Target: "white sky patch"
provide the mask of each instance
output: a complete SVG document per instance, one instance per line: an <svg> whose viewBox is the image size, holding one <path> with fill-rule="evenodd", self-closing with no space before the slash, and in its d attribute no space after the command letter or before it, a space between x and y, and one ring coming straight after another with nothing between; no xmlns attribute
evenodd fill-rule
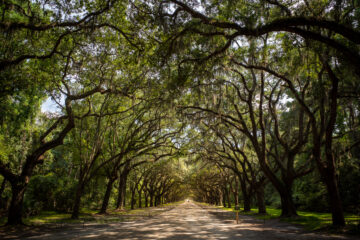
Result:
<svg viewBox="0 0 360 240"><path fill-rule="evenodd" d="M49 97L42 103L41 108L41 112L46 113L44 112L57 113L61 112L61 108L58 104L58 103L51 99L53 98ZM64 105L65 101L65 97L62 95L61 95L59 104Z"/></svg>

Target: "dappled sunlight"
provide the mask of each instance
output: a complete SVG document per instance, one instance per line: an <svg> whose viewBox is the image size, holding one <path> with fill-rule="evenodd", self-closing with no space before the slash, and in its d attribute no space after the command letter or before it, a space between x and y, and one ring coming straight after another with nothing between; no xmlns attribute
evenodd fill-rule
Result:
<svg viewBox="0 0 360 240"><path fill-rule="evenodd" d="M21 239L107 239L111 240L120 239L138 240L147 239L170 239L174 240L191 239L199 240L204 239L237 239L248 240L252 239L257 240L264 239L268 240L289 239L351 239L346 237L321 235L304 231L298 227L272 219L268 220L255 219L250 216L240 216L240 222L236 225L234 212L225 211L218 208L206 206L202 206L190 201L186 201L175 208L153 217L145 217L132 221L104 224L91 223L74 225L45 232L38 231L34 234L22 235ZM4 239L18 239L15 234L9 235Z"/></svg>

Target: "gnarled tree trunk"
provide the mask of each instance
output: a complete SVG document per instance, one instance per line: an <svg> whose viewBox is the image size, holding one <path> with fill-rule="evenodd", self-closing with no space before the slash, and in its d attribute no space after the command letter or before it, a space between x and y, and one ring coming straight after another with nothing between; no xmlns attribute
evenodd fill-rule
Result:
<svg viewBox="0 0 360 240"><path fill-rule="evenodd" d="M285 187L279 190L281 201L281 207L282 211L281 213L281 217L292 217L297 216L297 213L295 205L293 201L291 190L291 186L287 187L289 188Z"/></svg>
<svg viewBox="0 0 360 240"><path fill-rule="evenodd" d="M113 185L114 181L115 183L116 177L113 177L109 179L108 182L106 190L102 204L102 205L101 209L99 213L101 214L105 214L107 210L112 189Z"/></svg>
<svg viewBox="0 0 360 240"><path fill-rule="evenodd" d="M82 181L79 181L76 192L75 196L73 209L71 218L74 219L78 219L79 217L80 209L81 199L85 185L86 184Z"/></svg>
<svg viewBox="0 0 360 240"><path fill-rule="evenodd" d="M264 214L266 213L266 209L264 193L264 186L263 184L259 184L256 189L256 193L258 209L258 213L260 214Z"/></svg>
<svg viewBox="0 0 360 240"><path fill-rule="evenodd" d="M120 177L118 191L118 196L116 205L116 209L124 209L125 205L126 189L127 178L128 174L127 172L123 172Z"/></svg>
<svg viewBox="0 0 360 240"><path fill-rule="evenodd" d="M331 209L332 217L332 221L334 226L343 226L345 225L345 221L342 207L342 203L341 198L339 193L339 189L337 179L335 172L336 171L330 171L326 174L324 174L325 176L324 181L326 185L328 193L329 201Z"/></svg>
<svg viewBox="0 0 360 240"><path fill-rule="evenodd" d="M8 214L8 220L7 225L18 225L23 224L22 219L23 201L24 197L24 193L26 189L27 184L25 181L19 180L15 180L15 181L11 183L12 189L12 196L11 203Z"/></svg>

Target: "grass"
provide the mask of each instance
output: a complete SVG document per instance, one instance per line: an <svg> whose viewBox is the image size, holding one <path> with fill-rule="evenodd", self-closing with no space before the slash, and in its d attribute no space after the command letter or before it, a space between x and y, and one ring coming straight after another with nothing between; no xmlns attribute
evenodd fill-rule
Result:
<svg viewBox="0 0 360 240"><path fill-rule="evenodd" d="M283 220L287 222L295 224L299 224L305 227L305 229L310 230L319 230L324 229L331 230L332 226L332 218L331 213L318 213L314 212L298 211L299 217L295 218L284 218ZM359 216L352 214L345 214L345 219L347 226L352 228L357 226L360 222L360 216ZM277 215L280 216L280 213Z"/></svg>
<svg viewBox="0 0 360 240"><path fill-rule="evenodd" d="M127 209L120 211L110 211L105 215L101 215L97 214L98 210L82 208L79 219L71 219L71 213L60 213L53 211L43 211L38 215L29 217L24 219L24 223L28 225L57 224L72 224L88 222L103 223L124 221L124 215L128 216L132 215L137 216L135 215L152 216L160 213L163 211L154 211L154 208L148 208L139 208L133 210ZM311 231L324 229L327 231L331 231L331 213L322 213L303 211L298 211L299 216L295 218L281 218L281 220L289 223L302 225L307 230ZM240 211L240 215L250 215L256 218L265 220L279 218L281 213L280 209L269 207L267 207L267 215L259 215L256 208L252 208L250 212L244 212ZM344 214L348 229L352 232L359 233L360 216L352 214ZM174 203L166 204L158 206L157 208L163 208L176 206L183 202L176 202ZM234 211L234 206L229 208L218 206L220 208L227 211ZM6 217L2 217L0 220L0 225L4 225L6 222ZM203 203L196 203L205 206L210 206L209 204Z"/></svg>
<svg viewBox="0 0 360 240"><path fill-rule="evenodd" d="M279 220L290 223L302 225L305 229L311 231L325 229L330 230L331 228L332 220L331 213L323 213L304 211L297 211L299 217L289 218L282 218ZM281 209L271 208L273 207L267 207L267 215L259 215L256 208L252 208L250 212L244 212L240 211L239 213L242 215L250 215L263 220L279 218L281 214ZM353 214L345 214L345 220L348 227L352 229L357 228L360 223L360 216ZM224 210L230 211L234 211L234 207L230 208L217 206Z"/></svg>
<svg viewBox="0 0 360 240"><path fill-rule="evenodd" d="M40 215L33 216L26 218L23 220L25 224L30 225L53 224L51 223L80 223L84 221L91 221L95 219L88 213L84 213L80 214L79 219L71 219L71 214L69 213L59 213L52 211L44 211L39 214Z"/></svg>
<svg viewBox="0 0 360 240"><path fill-rule="evenodd" d="M60 213L53 211L42 211L40 214L23 219L23 222L27 225L32 225L55 224L75 224L87 222L104 223L124 221L124 215L128 216L130 215L137 216L135 215L149 216L153 216L164 211L154 211L154 207L149 207L147 208L140 208L132 210L127 208L121 211L113 210L108 211L108 214L97 214L98 210L83 208L79 217L79 219L71 219L71 213ZM165 204L155 207L157 208L166 208L178 205L182 202L176 202L174 203ZM0 226L5 225L7 218L4 216L0 218Z"/></svg>

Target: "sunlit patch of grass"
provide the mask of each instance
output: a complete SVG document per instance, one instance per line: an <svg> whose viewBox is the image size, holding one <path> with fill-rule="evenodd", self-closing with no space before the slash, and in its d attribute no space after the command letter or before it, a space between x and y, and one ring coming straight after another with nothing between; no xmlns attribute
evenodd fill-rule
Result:
<svg viewBox="0 0 360 240"><path fill-rule="evenodd" d="M50 224L55 223L83 223L84 221L88 222L95 221L95 219L91 214L87 213L81 213L79 217L79 219L71 219L71 214L69 213L59 213L52 211L44 211L39 214L40 215L32 216L23 220L25 224L30 225Z"/></svg>
<svg viewBox="0 0 360 240"><path fill-rule="evenodd" d="M160 205L155 207L147 207L131 209L128 207L122 210L115 210L107 212L110 214L119 215L147 215L147 213L152 212L153 209L154 211L154 208L169 208L174 207L182 203L184 201L180 201L180 202L169 203ZM154 213L151 214L154 215Z"/></svg>
<svg viewBox="0 0 360 240"><path fill-rule="evenodd" d="M165 204L156 207L138 208L131 210L128 205L124 210L109 210L107 214L98 214L99 210L95 209L82 208L81 213L78 219L71 219L71 213L59 213L55 211L42 211L40 214L23 219L24 223L27 225L57 224L66 224L85 223L89 222L104 223L124 221L125 217L131 215L137 216L135 215L149 216L153 216L161 213L165 210L169 208L174 207L182 203L183 201ZM6 216L0 217L0 225L5 225L7 220Z"/></svg>
<svg viewBox="0 0 360 240"><path fill-rule="evenodd" d="M147 211L147 208L141 208L137 209L134 209L129 211L127 214L138 214L143 213Z"/></svg>
<svg viewBox="0 0 360 240"><path fill-rule="evenodd" d="M290 218L281 218L281 221L287 222L289 223L302 225L306 230L314 231L315 230L323 229L331 227L332 222L332 218L331 213L323 213L303 211L298 211L298 217ZM259 215L256 208L252 208L250 212L238 211L242 215L250 215L255 217L258 219L266 220L270 219L279 218L281 214L281 209L272 208L267 206L267 215ZM347 225L355 229L360 223L360 216L352 214L345 214L345 220ZM228 211L235 211L233 205L231 208L220 206L216 206L222 209Z"/></svg>
<svg viewBox="0 0 360 240"><path fill-rule="evenodd" d="M109 214L118 215L123 215L128 214L129 210L124 209L122 210L118 210L108 211Z"/></svg>
<svg viewBox="0 0 360 240"><path fill-rule="evenodd" d="M98 213L98 210L86 208L82 208L80 212L84 214L94 214Z"/></svg>
<svg viewBox="0 0 360 240"><path fill-rule="evenodd" d="M223 207L219 207L222 209L228 211L234 211L234 208Z"/></svg>
<svg viewBox="0 0 360 240"><path fill-rule="evenodd" d="M156 207L138 208L131 210L128 206L123 210L109 210L107 214L102 215L98 214L98 210L94 209L82 208L81 213L78 219L71 219L71 213L60 213L53 211L42 211L39 215L29 217L24 219L24 223L28 225L39 225L43 224L64 223L80 223L89 222L104 223L124 221L124 215L134 215L153 216L160 213L164 210L159 211L155 211L155 209L166 208L170 208L178 205L183 202L174 202L176 203L171 203L160 205ZM6 217L0 218L0 220L3 225L6 223Z"/></svg>
<svg viewBox="0 0 360 240"><path fill-rule="evenodd" d="M320 213L314 212L298 211L298 213L299 217L293 218L284 218L283 221L289 222L291 223L303 225L307 230L316 230L323 229L331 227L332 223L332 218L331 213ZM356 225L360 223L360 216L359 216L352 214L345 214L345 219L346 223L348 226L352 225Z"/></svg>

